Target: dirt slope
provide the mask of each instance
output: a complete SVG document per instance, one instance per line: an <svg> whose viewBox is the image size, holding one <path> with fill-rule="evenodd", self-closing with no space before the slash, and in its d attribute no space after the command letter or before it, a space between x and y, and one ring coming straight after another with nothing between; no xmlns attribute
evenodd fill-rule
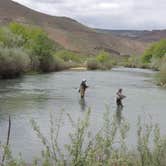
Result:
<svg viewBox="0 0 166 166"><path fill-rule="evenodd" d="M36 25L40 26L47 31L48 35L55 41L67 49L85 54L94 54L103 49L112 53L113 54L118 55L141 54L148 45L146 42L133 40L115 36L110 34L100 33L95 30L85 26L72 19L65 17L61 17L51 16L38 12L32 10L19 4L9 0L0 0L0 24L9 23L7 22L15 21L23 23Z"/></svg>

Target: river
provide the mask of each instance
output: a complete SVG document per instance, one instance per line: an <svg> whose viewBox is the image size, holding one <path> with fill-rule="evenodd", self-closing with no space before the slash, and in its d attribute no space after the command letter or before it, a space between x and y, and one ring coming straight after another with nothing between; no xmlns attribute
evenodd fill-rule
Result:
<svg viewBox="0 0 166 166"><path fill-rule="evenodd" d="M14 155L17 156L21 151L23 158L27 161L32 161L32 158L40 154L42 146L38 140L30 124L30 119L35 119L40 126L42 132L47 135L49 131L49 125L50 111L53 115L58 116L63 108L65 113L69 113L74 120L82 116L89 106L91 109L91 127L95 132L101 126L103 114L105 112L107 104L112 115L116 114L116 106L115 99L116 93L119 88L123 88L123 93L128 97L123 101L124 107L120 116L129 122L130 126L128 141L133 148L136 143L136 125L138 116L140 116L144 119L151 117L153 123L158 123L160 126L162 134L166 134L166 90L159 87L154 84L153 79L155 73L151 70L123 68L115 68L111 71L66 71L54 73L33 75L27 75L18 79L4 80L0 80L0 140L4 142L7 134L8 120L8 115L11 116L12 123L10 143ZM67 135L71 128L65 115L64 120L64 124L60 136L60 144L64 144L69 141ZM81 100L78 91L79 84L84 77L88 80L89 88L86 93L85 100Z"/></svg>

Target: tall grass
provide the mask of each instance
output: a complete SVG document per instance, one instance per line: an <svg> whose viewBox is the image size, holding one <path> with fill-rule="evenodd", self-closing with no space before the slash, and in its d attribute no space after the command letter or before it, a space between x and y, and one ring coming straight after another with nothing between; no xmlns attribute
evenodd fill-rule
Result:
<svg viewBox="0 0 166 166"><path fill-rule="evenodd" d="M32 119L32 124L33 128L37 135L39 137L45 148L42 153L42 157L40 161L35 163L41 163L48 166L55 165L59 165L66 166L64 165L79 166L101 166L99 165L112 166L165 166L166 160L166 137L162 137L158 125L146 124L142 123L140 119L138 120L137 139L137 147L135 151L129 150L126 141L129 129L130 129L129 124L122 118L121 124L117 123L116 117L111 117L108 109L103 117L103 126L98 130L96 134L93 134L89 127L90 125L90 110L85 113L83 120L79 119L77 122L73 121L70 115L67 115L73 127L73 131L69 134L70 140L69 144L65 145L66 150L64 154L61 147L58 144L58 138L62 123L62 113L56 122L51 115L51 127L50 131L51 139L49 140L42 134L39 127L36 122Z"/></svg>
<svg viewBox="0 0 166 166"><path fill-rule="evenodd" d="M150 121L147 125L147 123L142 123L141 119L138 117L137 130L137 142L136 149L134 150L129 149L126 142L130 126L126 120L122 118L121 123L119 123L116 116L111 117L108 108L103 117L103 124L101 128L95 133L91 131L90 127L90 117L91 111L89 110L84 114L84 118L73 121L72 117L68 114L67 116L70 122L73 129L69 135L70 143L66 144L64 150L59 144L59 137L63 123L64 116L66 116L62 110L61 114L58 116L54 116L53 113L50 117L50 132L49 136L44 136L41 131L39 126L35 120L31 120L32 127L44 147L41 158L34 160L34 163L32 165L36 166L40 165L45 166L65 166L69 165L74 166L136 166L165 166L166 160L166 137L161 136L159 126L157 125L153 125ZM10 148L8 148L7 156L4 162L4 166L21 166L26 165L21 158L19 160L12 157L10 150ZM0 150L5 147L1 144Z"/></svg>

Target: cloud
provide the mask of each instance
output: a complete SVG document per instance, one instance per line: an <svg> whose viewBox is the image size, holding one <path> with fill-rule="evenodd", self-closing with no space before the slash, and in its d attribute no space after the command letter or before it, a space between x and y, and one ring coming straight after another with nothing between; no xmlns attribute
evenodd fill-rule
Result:
<svg viewBox="0 0 166 166"><path fill-rule="evenodd" d="M53 15L60 16L65 16L73 18L77 20L86 25L99 28L114 29L166 29L166 23L165 19L166 13L166 4L165 0L146 0L142 1L134 0L124 0L126 1L120 0L87 0L89 1L81 0L74 1L72 0L37 0L39 1L33 0L14 0L33 9L42 12Z"/></svg>

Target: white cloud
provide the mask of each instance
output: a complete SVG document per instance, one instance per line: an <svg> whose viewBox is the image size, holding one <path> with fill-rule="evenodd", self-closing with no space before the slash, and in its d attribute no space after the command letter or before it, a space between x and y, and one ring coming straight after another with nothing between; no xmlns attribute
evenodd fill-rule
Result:
<svg viewBox="0 0 166 166"><path fill-rule="evenodd" d="M79 0L75 1L71 0L14 0L33 9L49 14L59 16L64 16L71 17L87 25L100 28L121 29L166 29L166 23L165 19L166 13L166 0L146 0L142 1L134 0L90 0Z"/></svg>

